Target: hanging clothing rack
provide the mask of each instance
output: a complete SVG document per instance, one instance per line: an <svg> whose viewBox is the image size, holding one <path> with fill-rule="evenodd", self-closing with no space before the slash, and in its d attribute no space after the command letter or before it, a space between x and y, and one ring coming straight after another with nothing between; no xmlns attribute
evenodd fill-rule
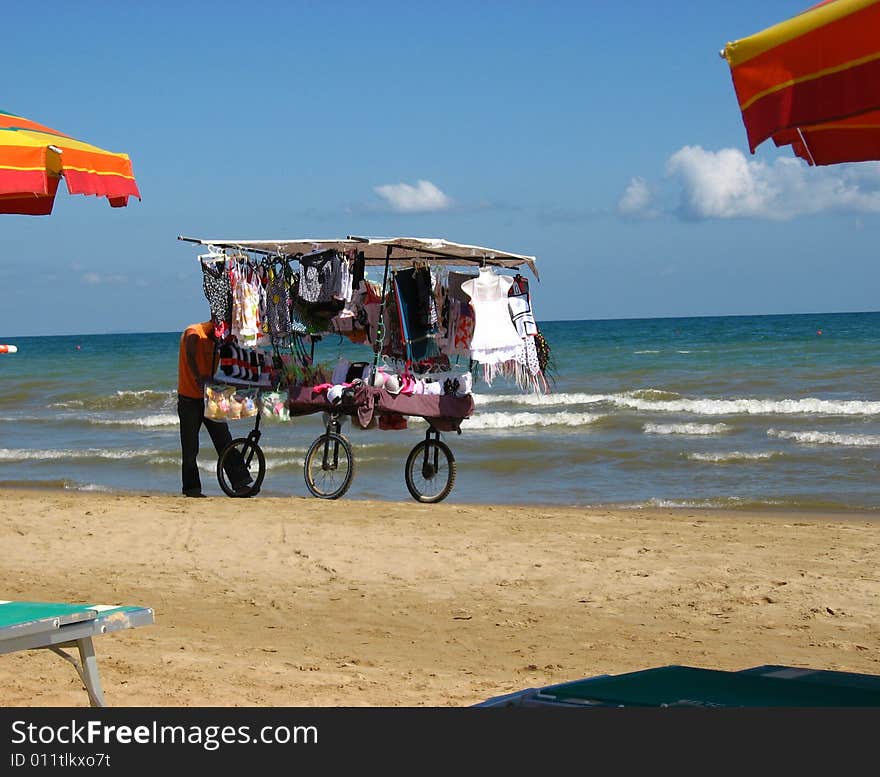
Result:
<svg viewBox="0 0 880 777"><path fill-rule="evenodd" d="M241 240L207 239L178 236L178 240L209 246L209 250L234 249L269 256L284 256L290 259L317 250L333 249L341 253L354 249L363 254L365 265L384 267L378 329L374 348L373 371L377 368L385 338L384 317L389 279L389 271L392 265L408 265L415 261L453 266L492 266L507 269L519 269L525 264L539 280L535 257L516 254L486 247L451 242L444 239L407 237L379 238L348 236L344 239Z"/></svg>

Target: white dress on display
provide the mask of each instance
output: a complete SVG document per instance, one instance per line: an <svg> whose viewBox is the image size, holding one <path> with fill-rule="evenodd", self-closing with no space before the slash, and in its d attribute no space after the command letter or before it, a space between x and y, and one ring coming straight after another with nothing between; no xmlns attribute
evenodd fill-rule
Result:
<svg viewBox="0 0 880 777"><path fill-rule="evenodd" d="M487 381L491 381L496 371L490 367L515 359L522 344L522 340L512 320L508 304L508 292L513 282L509 276L498 275L490 268L481 268L479 276L462 283L461 288L470 298L474 313L475 325L470 347L472 358L484 365Z"/></svg>

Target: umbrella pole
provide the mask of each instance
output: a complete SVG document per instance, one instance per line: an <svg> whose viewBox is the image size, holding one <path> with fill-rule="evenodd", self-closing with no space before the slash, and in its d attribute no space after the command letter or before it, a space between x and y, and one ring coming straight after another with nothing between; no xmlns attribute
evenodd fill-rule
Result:
<svg viewBox="0 0 880 777"><path fill-rule="evenodd" d="M385 338L384 315L386 300L390 259L392 250L392 246L387 246L386 253L382 288L376 338L374 349L374 356L371 377L376 374L378 364Z"/></svg>

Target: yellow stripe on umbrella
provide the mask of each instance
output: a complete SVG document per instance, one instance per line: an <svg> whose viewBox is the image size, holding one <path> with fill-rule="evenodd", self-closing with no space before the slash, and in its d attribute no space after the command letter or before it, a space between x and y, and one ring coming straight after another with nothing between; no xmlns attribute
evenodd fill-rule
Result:
<svg viewBox="0 0 880 777"><path fill-rule="evenodd" d="M721 53L728 61L751 152L770 137L778 146L791 145L795 153L810 163L819 165L880 159L880 133L875 129L876 113L880 108L880 0L825 0L796 16L748 37L727 44ZM860 117L864 120L846 124L846 120Z"/></svg>

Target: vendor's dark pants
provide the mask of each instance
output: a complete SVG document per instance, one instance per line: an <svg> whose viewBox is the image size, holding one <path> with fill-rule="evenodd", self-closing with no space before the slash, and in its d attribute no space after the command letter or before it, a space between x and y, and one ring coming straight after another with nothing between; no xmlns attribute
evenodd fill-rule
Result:
<svg viewBox="0 0 880 777"><path fill-rule="evenodd" d="M202 423L208 431L218 455L231 442L232 438L227 424L209 419L204 416L204 400L178 395L178 413L180 424L180 434L182 457L182 490L183 494L201 492L201 486L197 460L199 449L199 434ZM251 478L240 456L223 466L234 489L250 482Z"/></svg>

